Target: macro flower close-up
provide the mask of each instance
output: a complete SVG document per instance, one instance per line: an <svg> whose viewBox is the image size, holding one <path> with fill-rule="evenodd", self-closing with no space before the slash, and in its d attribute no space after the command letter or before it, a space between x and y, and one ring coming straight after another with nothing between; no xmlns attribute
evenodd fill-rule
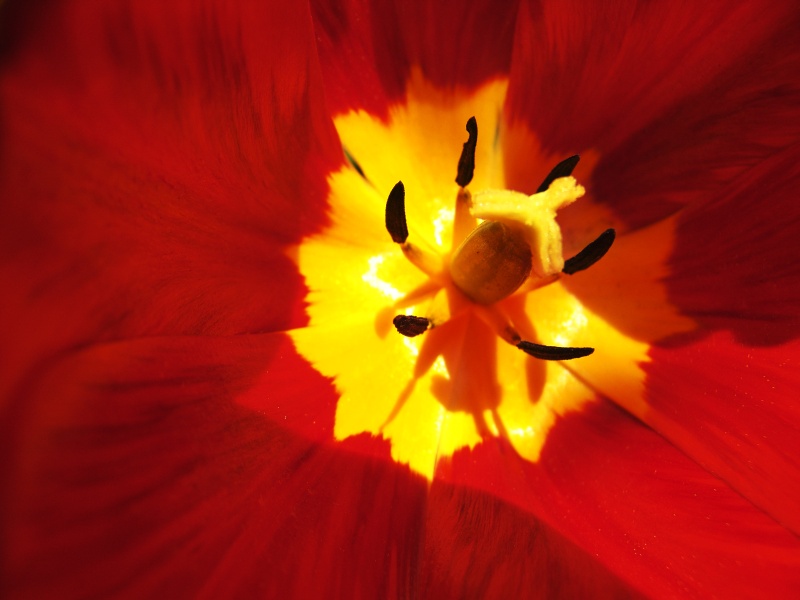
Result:
<svg viewBox="0 0 800 600"><path fill-rule="evenodd" d="M800 116L800 9L795 2L556 1L199 0L4 0L0 13L0 598L763 598L792 598L800 591Z"/></svg>

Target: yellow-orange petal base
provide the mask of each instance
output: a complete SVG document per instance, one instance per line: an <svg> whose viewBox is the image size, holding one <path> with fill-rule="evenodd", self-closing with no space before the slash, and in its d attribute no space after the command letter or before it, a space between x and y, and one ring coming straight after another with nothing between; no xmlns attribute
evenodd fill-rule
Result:
<svg viewBox="0 0 800 600"><path fill-rule="evenodd" d="M428 294L396 306L406 295L426 285L427 277L410 263L384 229L384 209L387 195L398 180L404 180L410 242L446 258L451 249L454 209L458 186L453 182L469 116L476 116L480 128L472 190L505 189L504 162L500 133L506 82L498 79L474 91L436 89L415 72L408 85L406 101L391 108L387 122L360 111L343 115L334 120L346 151L359 165L365 176L349 165L330 176L330 227L304 240L293 254L310 290L308 296L309 326L290 332L297 349L319 372L332 379L339 395L333 435L340 440L367 432L390 440L392 458L431 480L438 461L489 436L505 436L523 458L537 462L549 432L562 415L581 410L601 393L640 417L645 413L642 364L648 361L650 332L624 331L590 308L591 290L571 294L572 282L559 282L505 299L498 306L513 320L523 339L556 346L595 346L594 355L567 363L538 361L500 339L475 310L468 309L421 336L410 338L397 334L390 322L395 314L429 315L452 308L452 297ZM648 282L648 296L663 308L665 296L657 279ZM625 294L611 275L607 292ZM668 253L671 232L663 231L660 238ZM675 328L686 329L692 325L675 316Z"/></svg>

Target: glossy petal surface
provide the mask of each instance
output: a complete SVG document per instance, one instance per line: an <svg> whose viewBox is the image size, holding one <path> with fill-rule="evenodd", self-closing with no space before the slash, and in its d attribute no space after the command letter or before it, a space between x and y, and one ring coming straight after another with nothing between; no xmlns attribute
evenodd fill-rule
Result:
<svg viewBox="0 0 800 600"><path fill-rule="evenodd" d="M485 444L455 455L450 468L444 467L437 475L447 482L489 490L538 515L590 553L630 585L651 597L701 596L714 595L734 597L784 596L799 585L800 552L797 537L655 433L607 402L595 401L582 411L565 417L552 431L540 460L534 464L522 460L503 442ZM494 468L499 461L506 466L501 470Z"/></svg>
<svg viewBox="0 0 800 600"><path fill-rule="evenodd" d="M0 59L0 278L5 289L0 298L0 503L3 507L0 596L23 597L622 597L787 597L800 587L798 432L798 234L799 13L793 2L518 2L437 3L356 1L303 4L56 0L3 5ZM590 270L502 305L527 336L549 344L592 345L596 354L565 366L537 362L498 342L484 321L463 319L457 332L482 350L439 357L465 365L468 377L421 380L443 429L406 414L404 428L425 437L425 471L398 464L393 438L369 410L394 404L381 380L409 381L409 345L380 345L381 304L361 301L361 287L390 297L420 282L386 258L343 280L353 266L325 265L326 300L336 318L314 322L317 289L297 271L298 245L341 224L337 239L317 248L321 264L331 246L353 259L397 252L379 225L387 191L401 178L408 184L411 235L448 252L447 228L464 120L475 113L482 124L476 182L532 193L555 162L581 152L576 175L588 196L559 214L567 257L612 225L621 233L608 255ZM368 351L373 369L344 375L323 369L322 362L357 360ZM312 365L298 353L324 329L329 345ZM394 133L385 131L421 89L426 100ZM499 379L520 401L500 403L492 385L464 390ZM357 402L340 392L347 379L371 386ZM364 196L334 207L329 196L355 191ZM493 92L473 106L461 102L487 85ZM547 429L546 440L525 430L533 423ZM435 350L444 327L425 334ZM342 433L339 413L350 410L351 425ZM452 436L459 419L471 437ZM345 164L341 145L364 174ZM372 129L347 126L368 119Z"/></svg>
<svg viewBox="0 0 800 600"><path fill-rule="evenodd" d="M387 443L365 436L334 445L317 443L294 431L312 410L321 430L332 420L334 395L328 384L297 357L284 334L258 336L157 338L99 346L71 357L40 381L17 431L21 459L15 469L16 485L8 499L4 532L16 552L3 558L16 577L4 580L4 595L27 597L145 596L374 598L435 597L483 592L495 597L560 593L596 593L610 597L627 595L625 586L574 544L531 515L482 492L440 482L431 489L423 479L389 461ZM251 408L258 399L263 405L258 413Z"/></svg>
<svg viewBox="0 0 800 600"><path fill-rule="evenodd" d="M91 341L168 333L230 333L281 329L305 322L298 306L303 283L280 248L324 223L325 171L342 160L333 129L324 111L308 13L300 7L269 10L254 1L232 6L178 2L163 6L157 3L76 1L15 6L9 17L18 25L15 44L6 49L0 91L2 98L3 156L0 195L4 199L1 237L4 281L14 282L0 299L6 340L14 340L13 354L5 341L2 384L8 386L33 363Z"/></svg>
<svg viewBox="0 0 800 600"><path fill-rule="evenodd" d="M744 2L729 11L714 3L684 6L624 3L578 11L576 5L528 2L521 9L506 108L508 127L521 125L531 129L522 135L512 130L512 148L528 147L542 156L560 150L567 154L593 148L587 200L593 206L583 214L569 207L561 216L565 232L594 232L611 225L620 229L639 228L633 235L621 235L610 254L581 278L569 279L568 286L584 303L631 336L659 343L651 351L646 385L647 411L632 413L782 523L797 531L800 497L797 486L798 423L793 395L797 352L800 252L794 242L800 233L795 197L798 179L796 106L800 89L794 76L800 62L800 52L793 33L800 17L791 3L777 3L765 12L760 4ZM522 187L535 185L537 178L525 179L507 143L507 180ZM576 362L576 373L623 407L626 401ZM537 74L526 78L512 76L521 72ZM677 28L676 19L691 25Z"/></svg>
<svg viewBox="0 0 800 600"><path fill-rule="evenodd" d="M429 279L410 262L382 225L384 198L402 176L410 235L407 241L436 257L446 266L453 243L453 217L458 187L452 181L465 122L474 113L487 140L478 146L470 211L478 217L525 223L525 235L550 254L546 276L563 266L560 231L554 221L555 211L584 191L570 178L558 179L546 193L530 196L482 188L502 188L502 155L490 136L499 129L499 111L506 87L504 82L492 82L474 91L441 89L415 72L408 86L406 101L392 106L386 123L358 110L336 119L336 127L354 165L330 176L331 226L301 243L296 253L299 267L309 287L309 325L290 334L300 353L322 374L332 379L339 395L334 432L337 441L368 433L391 441L391 458L432 480L440 460L493 436L503 437L527 460L536 461L559 416L581 409L593 394L576 381L561 363L542 364L496 336L507 324L492 325L482 309L476 309L437 269ZM495 308L512 321L522 338L556 346L598 346L598 355L582 360L592 379L607 386L633 413L643 413L641 362L646 362L648 345L626 337L580 303L558 283L548 288L509 298ZM410 339L395 332L390 322L396 314L421 315L436 324L426 335Z"/></svg>
<svg viewBox="0 0 800 600"><path fill-rule="evenodd" d="M723 2L640 3L633 0L601 4L586 2L552 2L532 0L523 2L517 23L509 89L508 118L511 124L523 123L537 136L546 154L559 153L565 156L593 149L604 155L587 187L600 203L613 209L619 227L639 227L670 214L687 204L704 202L739 175L798 139L799 132L795 111L800 91L795 75L800 67L796 37L800 16L793 1L772 3L767 11L759 1L738 2L735 7ZM523 192L537 185L545 173L529 171L531 179L509 180L510 186ZM515 173L525 172L508 164Z"/></svg>

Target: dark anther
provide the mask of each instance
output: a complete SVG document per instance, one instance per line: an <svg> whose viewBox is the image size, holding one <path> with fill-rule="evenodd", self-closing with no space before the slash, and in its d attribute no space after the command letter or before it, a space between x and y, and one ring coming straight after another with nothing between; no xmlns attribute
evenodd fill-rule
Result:
<svg viewBox="0 0 800 600"><path fill-rule="evenodd" d="M409 235L408 231L404 205L405 197L404 185L400 180L393 188L390 193L387 200L385 214L385 221L386 227L394 242L401 244L405 243Z"/></svg>
<svg viewBox="0 0 800 600"><path fill-rule="evenodd" d="M587 269L598 261L605 255L612 245L615 239L615 229L608 229L576 255L571 258L566 260L562 271L566 274L571 275L577 272Z"/></svg>
<svg viewBox="0 0 800 600"><path fill-rule="evenodd" d="M348 148L343 148L346 159L349 163L358 173L362 178L367 179L367 178L361 166L355 159L351 153L346 149Z"/></svg>
<svg viewBox="0 0 800 600"><path fill-rule="evenodd" d="M540 193L546 191L555 179L570 176L577 165L580 159L579 155L574 155L558 163L551 171L538 188L536 193Z"/></svg>
<svg viewBox="0 0 800 600"><path fill-rule="evenodd" d="M399 333L407 337L414 337L423 333L427 330L430 324L429 320L425 318L408 315L398 315L393 319L393 323Z"/></svg>
<svg viewBox="0 0 800 600"><path fill-rule="evenodd" d="M547 360L569 360L588 356L594 352L594 348L584 347L559 347L542 345L525 341L523 341L517 344L517 348L538 359Z"/></svg>
<svg viewBox="0 0 800 600"><path fill-rule="evenodd" d="M475 153L478 135L477 122L474 116L467 121L466 128L469 134L468 140L464 143L461 155L459 159L456 183L463 188L467 186L472 180L474 172L475 162Z"/></svg>

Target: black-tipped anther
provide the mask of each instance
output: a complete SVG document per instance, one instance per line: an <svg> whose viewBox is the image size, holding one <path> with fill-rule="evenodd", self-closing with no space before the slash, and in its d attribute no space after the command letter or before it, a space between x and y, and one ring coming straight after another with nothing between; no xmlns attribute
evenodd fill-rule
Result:
<svg viewBox="0 0 800 600"><path fill-rule="evenodd" d="M414 337L423 333L430 327L430 321L425 318L408 315L398 315L393 319L393 323L399 333L407 337Z"/></svg>
<svg viewBox="0 0 800 600"><path fill-rule="evenodd" d="M523 341L517 344L517 348L530 355L538 359L545 360L570 360L583 357L590 355L594 352L594 348L584 347L565 347L547 346L525 341Z"/></svg>
<svg viewBox="0 0 800 600"><path fill-rule="evenodd" d="M366 180L368 180L363 169L353 156L348 150L348 149L343 147L343 151L346 159L351 166L355 169L360 176Z"/></svg>
<svg viewBox="0 0 800 600"><path fill-rule="evenodd" d="M467 121L466 128L469 134L468 140L464 143L461 155L459 159L456 182L462 188L466 187L473 179L475 163L475 155L478 133L477 122L474 116Z"/></svg>
<svg viewBox="0 0 800 600"><path fill-rule="evenodd" d="M390 193L387 200L385 214L385 220L386 228L390 234L394 242L401 244L405 243L409 235L408 230L405 212L405 194L403 182L399 181L393 188Z"/></svg>
<svg viewBox="0 0 800 600"><path fill-rule="evenodd" d="M574 155L561 161L555 166L544 180L535 193L540 193L547 190L554 180L571 175L578 163L580 159L579 155Z"/></svg>
<svg viewBox="0 0 800 600"><path fill-rule="evenodd" d="M566 274L570 275L588 268L600 260L608 251L612 245L615 239L615 230L612 228L605 231L575 256L566 260L562 272Z"/></svg>

